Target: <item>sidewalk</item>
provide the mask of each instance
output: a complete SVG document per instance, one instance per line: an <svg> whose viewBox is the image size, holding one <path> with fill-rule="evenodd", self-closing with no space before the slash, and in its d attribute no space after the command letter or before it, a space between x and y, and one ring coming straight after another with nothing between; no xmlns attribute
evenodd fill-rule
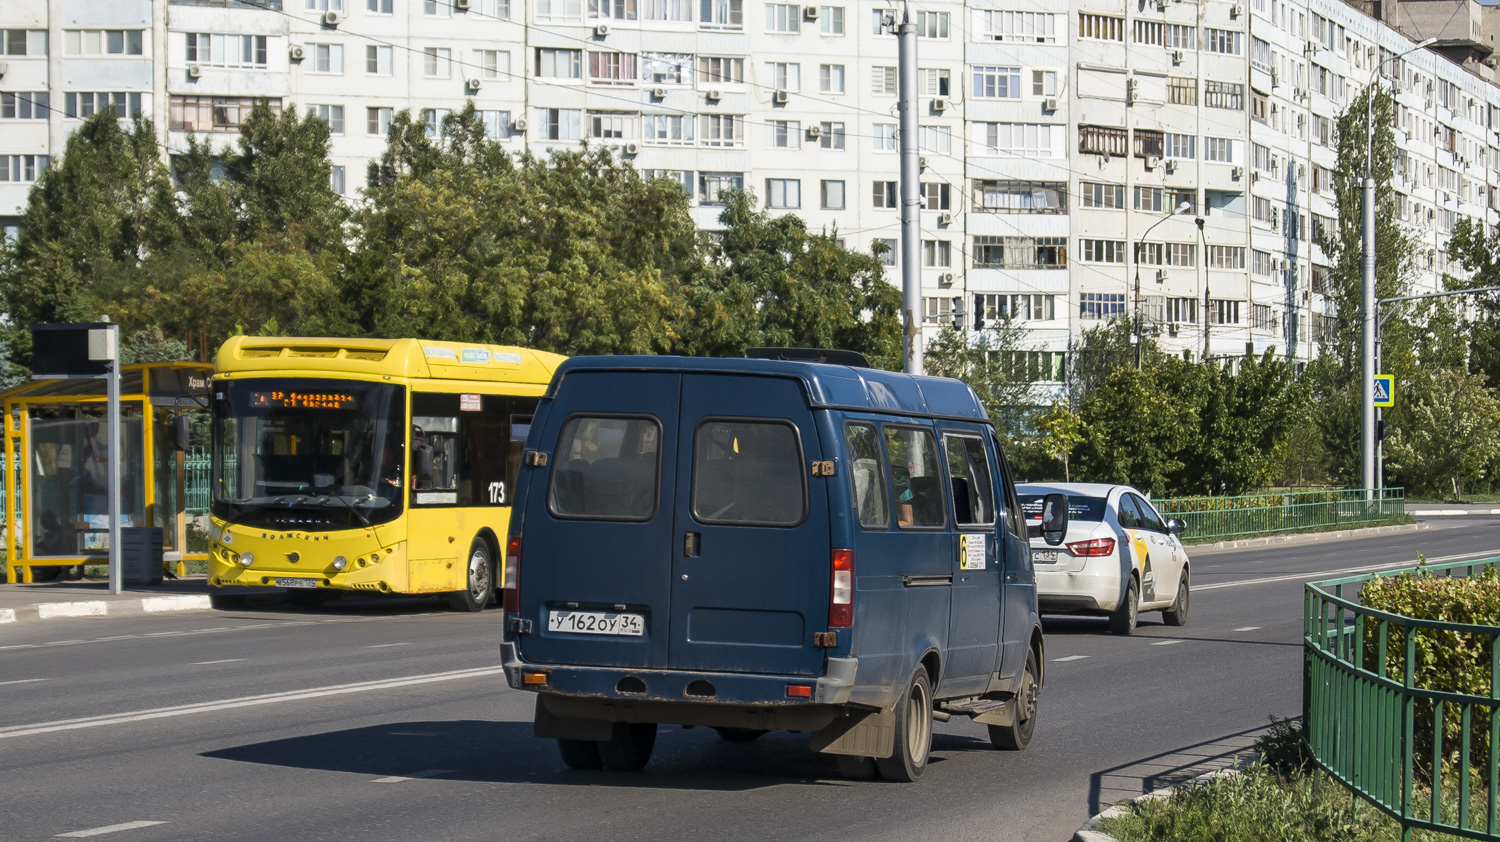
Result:
<svg viewBox="0 0 1500 842"><path fill-rule="evenodd" d="M1452 516L1487 516L1500 515L1500 507L1493 503L1471 504L1454 504L1450 503L1434 504L1428 504L1406 503L1406 514L1415 517Z"/></svg>
<svg viewBox="0 0 1500 842"><path fill-rule="evenodd" d="M62 618L112 616L210 609L211 605L206 576L197 575L166 581L159 585L127 585L123 594L109 595L107 582L90 580L29 584L0 584L0 624ZM268 591L263 596L279 601L284 597L280 591Z"/></svg>

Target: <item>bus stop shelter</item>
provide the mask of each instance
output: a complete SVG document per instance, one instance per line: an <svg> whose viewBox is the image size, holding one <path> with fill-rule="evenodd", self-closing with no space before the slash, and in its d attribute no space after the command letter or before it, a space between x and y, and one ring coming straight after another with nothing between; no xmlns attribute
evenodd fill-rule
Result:
<svg viewBox="0 0 1500 842"><path fill-rule="evenodd" d="M54 578L59 569L74 565L107 563L109 526L106 430L106 385L103 379L57 378L34 380L0 394L4 407L4 457L5 542L9 582L27 583ZM122 527L160 527L164 560L183 574L186 560L208 560L206 539L205 524L187 516L187 466L174 431L178 416L189 415L193 437L207 439L208 391L212 365L174 362L128 365L121 367Z"/></svg>

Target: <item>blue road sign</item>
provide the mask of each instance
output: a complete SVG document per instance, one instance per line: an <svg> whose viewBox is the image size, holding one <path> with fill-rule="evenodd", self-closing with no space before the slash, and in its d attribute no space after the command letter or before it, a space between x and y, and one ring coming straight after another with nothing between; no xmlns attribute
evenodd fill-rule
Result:
<svg viewBox="0 0 1500 842"><path fill-rule="evenodd" d="M1377 407L1392 407L1394 403L1394 375L1374 375L1374 392L1373 405Z"/></svg>

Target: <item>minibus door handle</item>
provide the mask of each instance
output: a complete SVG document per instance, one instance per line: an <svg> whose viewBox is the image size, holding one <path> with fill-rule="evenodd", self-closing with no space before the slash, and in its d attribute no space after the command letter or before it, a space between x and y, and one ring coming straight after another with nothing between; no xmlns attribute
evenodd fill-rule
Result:
<svg viewBox="0 0 1500 842"><path fill-rule="evenodd" d="M697 557L701 551L701 537L700 533L688 532L684 534L684 557Z"/></svg>

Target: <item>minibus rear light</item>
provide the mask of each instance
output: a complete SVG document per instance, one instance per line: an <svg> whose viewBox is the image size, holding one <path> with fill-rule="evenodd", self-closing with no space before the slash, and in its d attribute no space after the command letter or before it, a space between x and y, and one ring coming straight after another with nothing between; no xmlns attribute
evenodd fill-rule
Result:
<svg viewBox="0 0 1500 842"><path fill-rule="evenodd" d="M831 555L831 584L829 614L829 626L836 628L848 628L852 626L853 612L853 574L854 555L852 550L844 549L834 549Z"/></svg>
<svg viewBox="0 0 1500 842"><path fill-rule="evenodd" d="M518 575L521 556L522 536L518 534L512 536L508 539L502 580L503 592L503 609L507 612L516 613L520 612L519 587Z"/></svg>
<svg viewBox="0 0 1500 842"><path fill-rule="evenodd" d="M805 698L810 699L812 696L812 685L788 684L786 690L786 695L790 698Z"/></svg>
<svg viewBox="0 0 1500 842"><path fill-rule="evenodd" d="M1076 556L1085 557L1102 557L1112 555L1114 551L1116 542L1114 538L1100 538L1087 541L1070 543L1065 546Z"/></svg>
<svg viewBox="0 0 1500 842"><path fill-rule="evenodd" d="M523 684L530 686L545 686L548 682L548 675L544 672L527 672L523 674Z"/></svg>

